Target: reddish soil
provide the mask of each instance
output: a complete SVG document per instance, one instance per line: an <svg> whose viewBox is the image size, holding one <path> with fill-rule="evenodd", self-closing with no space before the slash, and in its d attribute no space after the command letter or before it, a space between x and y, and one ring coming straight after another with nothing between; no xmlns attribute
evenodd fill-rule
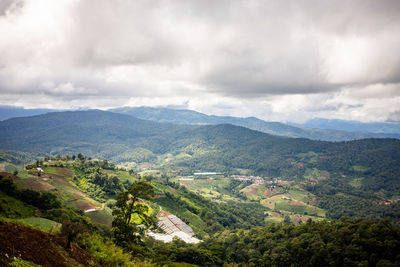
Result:
<svg viewBox="0 0 400 267"><path fill-rule="evenodd" d="M290 201L286 201L291 205L304 206L306 205L304 202L295 200L288 200Z"/></svg>
<svg viewBox="0 0 400 267"><path fill-rule="evenodd" d="M79 210L84 210L93 209L97 207L93 204L89 202L79 202L77 203L76 204L76 208L81 209Z"/></svg>
<svg viewBox="0 0 400 267"><path fill-rule="evenodd" d="M317 179L321 180L325 180L329 178L330 178L330 176L329 172L325 171L321 171L320 173L320 177Z"/></svg>
<svg viewBox="0 0 400 267"><path fill-rule="evenodd" d="M73 193L73 196L77 199L81 199L85 197L86 196L82 193Z"/></svg>
<svg viewBox="0 0 400 267"><path fill-rule="evenodd" d="M37 191L47 191L55 188L54 186L45 181L44 181L40 178L33 178L29 179L20 179L18 183L29 189Z"/></svg>
<svg viewBox="0 0 400 267"><path fill-rule="evenodd" d="M268 212L273 216L276 217L282 217L281 214L278 213L273 211Z"/></svg>
<svg viewBox="0 0 400 267"><path fill-rule="evenodd" d="M306 217L294 216L290 216L291 221L297 224L299 224L301 222L305 222L309 219Z"/></svg>
<svg viewBox="0 0 400 267"><path fill-rule="evenodd" d="M310 205L314 205L318 203L317 198L315 197L313 197L309 203Z"/></svg>
<svg viewBox="0 0 400 267"><path fill-rule="evenodd" d="M58 168L57 170L57 174L62 177L73 177L73 173L72 173L71 169L67 168ZM53 175L55 174L51 174L49 175Z"/></svg>
<svg viewBox="0 0 400 267"><path fill-rule="evenodd" d="M163 198L167 196L163 194L162 194L158 194L154 196L154 199Z"/></svg>
<svg viewBox="0 0 400 267"><path fill-rule="evenodd" d="M76 244L72 243L71 249L65 249L67 242L65 238L56 236L34 229L19 225L7 224L0 221L0 266L6 266L15 257L19 257L25 260L33 262L36 264L44 266L76 266L80 264L84 266L94 266L89 264L91 262L96 262L94 258ZM97 264L96 266L101 266Z"/></svg>
<svg viewBox="0 0 400 267"><path fill-rule="evenodd" d="M156 165L152 163L143 163L145 164L141 164L136 167L140 168L138 169L145 170L154 166Z"/></svg>
<svg viewBox="0 0 400 267"><path fill-rule="evenodd" d="M258 190L258 186L256 185L250 185L246 187L241 190L241 192L243 192L246 196L246 197L250 198L255 196L259 196Z"/></svg>
<svg viewBox="0 0 400 267"><path fill-rule="evenodd" d="M263 197L267 198L271 196L271 195L275 193L271 190L270 189L266 189L263 193Z"/></svg>
<svg viewBox="0 0 400 267"><path fill-rule="evenodd" d="M176 193L176 189L175 189L171 187L169 187L169 191L172 193Z"/></svg>
<svg viewBox="0 0 400 267"><path fill-rule="evenodd" d="M157 214L157 218L165 217L169 215L170 215L172 214L164 210L162 210Z"/></svg>
<svg viewBox="0 0 400 267"><path fill-rule="evenodd" d="M0 174L1 176L13 179L16 179L17 177L10 173L3 171L1 171Z"/></svg>

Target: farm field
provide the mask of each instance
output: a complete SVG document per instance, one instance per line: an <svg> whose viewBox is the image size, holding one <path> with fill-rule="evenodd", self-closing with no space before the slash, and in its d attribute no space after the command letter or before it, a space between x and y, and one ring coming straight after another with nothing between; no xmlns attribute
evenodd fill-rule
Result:
<svg viewBox="0 0 400 267"><path fill-rule="evenodd" d="M55 194L62 203L68 207L79 209L83 211L90 209L101 209L103 205L99 202L94 200L71 184L70 180L73 176L72 172L69 168L61 167L43 167L43 173L39 176L34 176L31 172L24 176L24 178L19 177L14 180L19 187L39 191L50 191Z"/></svg>
<svg viewBox="0 0 400 267"><path fill-rule="evenodd" d="M253 183L241 181L232 181L232 178L210 177L206 179L199 179L187 177L175 180L189 189L207 198L217 201L224 201L233 200L239 202L258 202L266 208L265 212L266 216L265 220L269 222L282 222L287 215L293 223L300 223L306 221L310 218L314 220L318 220L326 217L326 212L322 209L315 206L317 200L314 195L298 186L295 182L287 182L285 181L273 183ZM238 191L242 196L240 199L238 196ZM233 188L231 183L234 184Z"/></svg>

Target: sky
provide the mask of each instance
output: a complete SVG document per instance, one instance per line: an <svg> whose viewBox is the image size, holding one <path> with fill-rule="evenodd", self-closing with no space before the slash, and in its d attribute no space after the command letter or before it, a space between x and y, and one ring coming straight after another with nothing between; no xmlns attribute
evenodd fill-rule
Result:
<svg viewBox="0 0 400 267"><path fill-rule="evenodd" d="M312 118L330 118L365 121L400 121L400 0L351 0L345 1L317 0L313 1L195 0L0 0L0 104L30 108L74 109L91 108L104 109L123 106L162 106L191 109L208 114L239 116L254 116L270 121L282 121L303 122Z"/></svg>

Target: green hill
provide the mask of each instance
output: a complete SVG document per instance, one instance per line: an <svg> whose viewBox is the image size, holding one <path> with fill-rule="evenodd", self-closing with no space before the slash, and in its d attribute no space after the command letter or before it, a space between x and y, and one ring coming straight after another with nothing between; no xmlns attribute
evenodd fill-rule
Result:
<svg viewBox="0 0 400 267"><path fill-rule="evenodd" d="M325 128L321 129L315 129L319 127L310 128L286 124L278 122L269 122L253 117L244 118L228 116L224 116L208 115L191 110L181 109L160 108L148 107L124 107L112 109L110 111L118 113L130 115L134 117L149 120L160 122L165 122L177 124L194 125L226 124L230 124L240 126L274 135L299 138L306 138L315 140L334 141L344 141L368 138L373 138L386 137L379 134L359 131L355 132L341 130L337 130Z"/></svg>
<svg viewBox="0 0 400 267"><path fill-rule="evenodd" d="M138 119L125 115L102 111L93 110L89 111L49 113L44 115L6 120L0 123L0 148L32 152L44 152L54 154L76 154L81 152L91 157L108 159L118 163L122 162L147 163L157 166L164 170L182 170L187 173L198 171L216 171L234 173L244 169L252 173L288 179L304 179L309 171L315 169L328 172L331 176L336 177L361 175L364 179L363 186L376 190L384 189L393 191L399 189L400 157L400 140L392 139L368 139L337 143L279 137L237 126L226 124L221 125L187 126L160 123Z"/></svg>

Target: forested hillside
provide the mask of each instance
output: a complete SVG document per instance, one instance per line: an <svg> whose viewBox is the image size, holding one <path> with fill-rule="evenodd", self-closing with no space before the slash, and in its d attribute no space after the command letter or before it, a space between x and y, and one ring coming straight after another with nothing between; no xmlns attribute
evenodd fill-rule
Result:
<svg viewBox="0 0 400 267"><path fill-rule="evenodd" d="M390 220L379 220L379 215L370 219L344 219L329 221L309 219L297 226L287 216L283 223L270 223L267 219L269 212L280 212L276 209L272 210L243 196L229 200L210 200L165 177L141 176L133 172L124 170L107 161L90 160L82 154L64 156L48 156L26 165L25 169L12 173L2 172L0 176L0 235L9 241L1 246L0 264L30 264L70 266L78 262L92 266L100 264L107 266L187 266L191 264L198 266L225 266L229 264L248 264L256 266L341 266L346 265L395 266L399 265L400 231L391 224ZM135 230L131 233L115 222L115 218L119 200L126 190L135 194L138 185L145 185L152 190L154 198L138 200L143 210L134 208L135 212L145 212L148 219L155 221L166 214L175 214L188 224L203 241L197 244L186 243L178 238L169 243L154 240L147 231L160 231L155 223L148 224L146 232L136 226L144 224L136 217L130 222ZM335 194L326 182L332 180L326 179L311 189L321 199L321 203L327 203L323 195ZM233 181L224 188L232 191L232 196L237 195L233 190L242 183ZM46 257L34 257L39 248L46 251ZM339 192L350 188L342 184L335 189ZM13 160L26 155L14 153ZM347 193L363 195L362 190ZM130 243L121 242L121 236L116 233L124 233L122 238ZM383 214L381 218L391 218ZM12 248L18 248L18 254Z"/></svg>
<svg viewBox="0 0 400 267"><path fill-rule="evenodd" d="M288 179L303 179L309 170L314 168L327 172L334 177L361 175L365 178L363 186L372 190L398 190L400 168L400 140L392 139L369 139L337 143L278 137L240 127L227 124L222 125L188 126L158 123L134 118L130 116L101 111L51 113L31 117L11 119L0 123L0 148L31 152L44 152L54 154L69 154L82 152L91 157L108 159L117 163L125 162L160 164L163 169L168 170L173 168L189 173L195 171L216 171L234 173L241 169L248 169L251 173Z"/></svg>
<svg viewBox="0 0 400 267"><path fill-rule="evenodd" d="M166 108L142 107L124 107L112 109L110 111L133 116L138 118L160 122L164 122L187 125L201 125L230 124L240 126L274 135L299 138L306 138L315 140L336 141L344 141L367 138L373 138L386 137L386 136L365 131L358 131L357 133L348 131L331 129L327 128L318 129L318 127L307 128L306 126L300 127L278 122L269 122L253 117L244 118L228 116L224 116L208 115L191 110L181 110Z"/></svg>

